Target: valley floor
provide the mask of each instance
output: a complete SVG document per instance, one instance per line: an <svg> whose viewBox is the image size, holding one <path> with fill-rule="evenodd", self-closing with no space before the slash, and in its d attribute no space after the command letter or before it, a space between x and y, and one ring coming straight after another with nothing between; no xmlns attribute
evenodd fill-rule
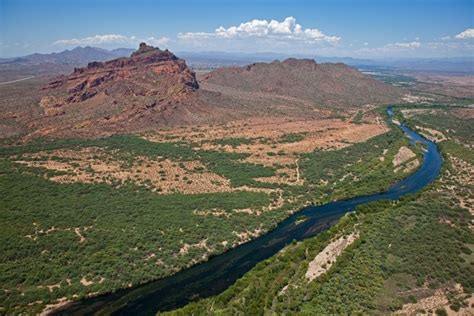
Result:
<svg viewBox="0 0 474 316"><path fill-rule="evenodd" d="M2 254L0 261L1 313L25 313L32 314L47 310L59 304L136 285L172 274L266 232L291 213L305 205L381 191L414 170L421 155L421 148L411 146L398 129L391 129L385 124L384 109L367 108L355 113L350 120L337 118L312 121L283 120L279 118L239 121L225 125L211 125L161 130L157 132L138 135L119 135L101 139L37 140L22 145L5 142L0 151L1 220L3 225L0 235Z"/></svg>
<svg viewBox="0 0 474 316"><path fill-rule="evenodd" d="M288 246L278 254L260 264L220 295L193 303L181 309L165 314L178 315L200 314L239 315L287 314L309 315L328 314L384 314L388 313L413 314L452 314L473 315L474 257L474 167L472 109L453 109L442 107L412 107L397 113L399 120L403 120L437 142L445 158L445 166L439 179L420 193L407 197L395 202L378 202L367 205L346 216L328 231L308 240ZM462 116L456 115L461 111L467 112Z"/></svg>

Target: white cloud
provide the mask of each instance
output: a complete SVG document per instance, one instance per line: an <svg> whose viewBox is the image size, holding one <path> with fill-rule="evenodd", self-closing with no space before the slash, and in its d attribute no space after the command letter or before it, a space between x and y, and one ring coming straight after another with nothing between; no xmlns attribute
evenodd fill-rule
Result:
<svg viewBox="0 0 474 316"><path fill-rule="evenodd" d="M295 17L287 17L281 22L274 20L259 20L255 19L251 21L242 23L238 26L231 26L227 28L221 26L214 31L209 33L203 32L187 32L178 34L178 39L184 40L221 39L233 39L256 38L260 38L276 40L287 42L292 41L303 41L309 43L325 42L333 44L339 41L341 37L333 36L328 36L318 29L314 28L308 28L304 29L301 25L296 23Z"/></svg>
<svg viewBox="0 0 474 316"><path fill-rule="evenodd" d="M154 46L165 46L169 43L169 39L165 37L157 38L153 37L143 38L138 38L135 36L126 36L118 34L107 34L103 35L97 35L83 38L63 39L55 41L52 45L65 46L92 45L122 44L136 44L140 42L146 42Z"/></svg>
<svg viewBox="0 0 474 316"><path fill-rule="evenodd" d="M371 48L363 47L365 48L358 49L355 53L362 56L369 55L374 55L387 56L395 54L405 53L415 51L423 45L417 41L412 42L400 42L387 44L381 47Z"/></svg>
<svg viewBox="0 0 474 316"><path fill-rule="evenodd" d="M419 41L409 42L392 43L383 46L374 48L364 47L354 51L354 54L359 57L441 57L464 56L469 56L473 54L474 50L474 42L470 41L448 40L438 40L436 41L417 42Z"/></svg>
<svg viewBox="0 0 474 316"><path fill-rule="evenodd" d="M413 49L418 48L422 45L420 44L422 43L415 41L411 42L407 42L399 43L388 44L383 47L387 49L395 48L408 49Z"/></svg>
<svg viewBox="0 0 474 316"><path fill-rule="evenodd" d="M474 38L474 28L467 28L466 30L456 35L455 36L456 39L469 39Z"/></svg>
<svg viewBox="0 0 474 316"><path fill-rule="evenodd" d="M155 46L167 46L170 40L169 38L165 37L158 38L152 37L148 37L148 38L136 41L137 42L145 42L150 45Z"/></svg>
<svg viewBox="0 0 474 316"><path fill-rule="evenodd" d="M130 41L134 37L127 37L123 35L115 34L108 34L104 35L98 35L77 39L78 38L69 39L65 39L59 40L54 42L53 45L96 45L100 44L119 43L125 43Z"/></svg>

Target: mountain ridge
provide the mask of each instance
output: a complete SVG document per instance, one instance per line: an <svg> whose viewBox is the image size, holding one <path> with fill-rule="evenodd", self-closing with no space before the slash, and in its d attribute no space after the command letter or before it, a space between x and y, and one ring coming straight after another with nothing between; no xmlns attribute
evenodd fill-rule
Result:
<svg viewBox="0 0 474 316"><path fill-rule="evenodd" d="M302 59L290 58L283 61L276 60L269 63L256 63L242 67L220 68L212 72L196 75L187 65L185 61L166 49L162 50L142 43L139 48L128 57L121 57L106 61L89 62L86 67L76 67L69 74L56 77L43 86L33 115L21 114L19 120L23 121L29 133L26 138L47 137L61 138L76 137L101 137L119 133L134 133L175 126L225 123L231 121L255 117L266 118L289 118L309 120L331 117L351 116L358 107L397 101L405 91L375 80L344 64L318 64L312 59Z"/></svg>
<svg viewBox="0 0 474 316"><path fill-rule="evenodd" d="M124 57L130 54L134 50L130 49L120 49L108 50L96 47L88 46L83 47L79 46L69 50L67 49L61 52L45 53L34 53L29 55L11 58L0 59L0 64L48 64L46 63L55 64L61 64L78 66L93 61L104 61L120 57Z"/></svg>
<svg viewBox="0 0 474 316"><path fill-rule="evenodd" d="M406 58L397 58L373 59L344 56L322 56L311 54L292 54L269 52L241 52L237 53L216 51L179 51L175 54L187 60L190 64L208 62L217 62L228 65L262 62L269 62L276 59L281 60L292 58L304 59L308 58L317 60L320 63L342 63L353 66L374 66L405 70L455 72L466 72L470 73L474 72L474 58L470 56L446 57ZM119 57L126 57L133 53L134 48L117 48L109 50L92 46L78 46L72 49L49 53L35 53L27 55L8 58L0 58L0 65L5 64L35 64L50 63L68 65L81 66L93 61L104 61L113 59Z"/></svg>
<svg viewBox="0 0 474 316"><path fill-rule="evenodd" d="M277 60L267 63L255 63L242 67L234 67L220 68L201 76L201 81L250 92L260 92L295 97L315 102L321 105L336 106L352 106L370 103L382 103L392 101L400 97L403 90L385 84L361 73L356 69L341 63L330 64L326 63L319 64L312 59L304 59L288 58L281 62Z"/></svg>

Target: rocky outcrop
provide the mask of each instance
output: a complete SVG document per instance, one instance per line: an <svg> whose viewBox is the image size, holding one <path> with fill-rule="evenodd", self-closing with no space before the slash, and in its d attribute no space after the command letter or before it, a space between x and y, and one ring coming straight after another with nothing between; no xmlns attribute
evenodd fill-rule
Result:
<svg viewBox="0 0 474 316"><path fill-rule="evenodd" d="M237 119L273 116L310 119L330 116L334 113L345 116L343 107L350 109L362 105L395 101L401 90L375 80L344 64L319 64L311 59L290 59L268 63L258 63L242 67L221 68L201 76L201 88L195 74L184 61L169 51L149 46L143 42L138 49L129 56L106 61L90 62L86 67L76 68L69 75L56 78L43 88L37 111L39 117L28 122L27 128L32 131L28 137L97 137L120 133L148 131L167 126L222 123Z"/></svg>
<svg viewBox="0 0 474 316"><path fill-rule="evenodd" d="M184 60L178 58L172 53L167 50L163 51L141 42L139 49L129 57L120 58L105 62L92 62L83 68L76 68L71 75L59 77L43 88L46 90L65 89L66 94L62 100L63 104L83 102L101 93L108 93L107 89L119 82L128 82L130 90L116 91L115 96L122 94L142 94L166 97L170 96L170 88L174 87L173 91L182 93L195 90L199 88L195 75L186 65ZM147 85L146 93L140 88L145 84L151 84L152 88Z"/></svg>
<svg viewBox="0 0 474 316"><path fill-rule="evenodd" d="M41 118L30 123L29 128L38 130L34 135L45 136L52 135L62 137L97 136L146 130L165 125L185 124L209 117L209 110L198 97L199 85L194 72L186 65L185 61L167 50L163 50L141 43L138 49L129 56L102 62L90 62L86 67L76 68L71 74L57 77L42 88L43 95L38 105L43 113Z"/></svg>

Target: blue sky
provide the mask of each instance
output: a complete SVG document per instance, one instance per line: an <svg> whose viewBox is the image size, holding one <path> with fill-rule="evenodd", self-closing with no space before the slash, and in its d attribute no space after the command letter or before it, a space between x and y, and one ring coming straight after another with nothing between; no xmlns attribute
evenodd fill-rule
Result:
<svg viewBox="0 0 474 316"><path fill-rule="evenodd" d="M174 51L278 52L283 53L301 53L328 56L349 56L363 58L404 57L435 57L474 56L474 0L452 0L448 1L422 0L400 1L390 0L276 1L247 0L233 1L171 1L137 0L133 1L111 0L0 0L0 57L17 56L37 52L59 51L77 46L94 46L106 48L127 47L136 47L140 41L146 41L156 46L169 48Z"/></svg>

